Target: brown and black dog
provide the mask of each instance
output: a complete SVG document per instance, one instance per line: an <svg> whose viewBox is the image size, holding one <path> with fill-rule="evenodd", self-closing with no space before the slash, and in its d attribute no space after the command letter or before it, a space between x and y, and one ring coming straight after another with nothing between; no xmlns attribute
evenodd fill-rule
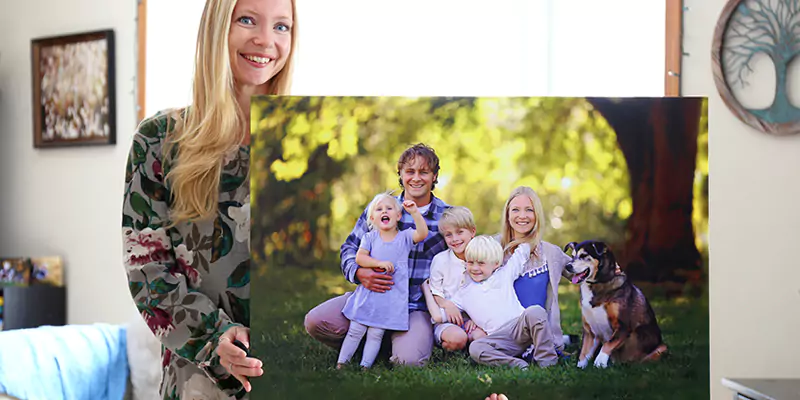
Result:
<svg viewBox="0 0 800 400"><path fill-rule="evenodd" d="M578 368L585 368L598 351L598 346L602 345L594 363L595 367L606 368L609 360L616 362L637 362L658 360L667 350L653 310L641 290L629 281L624 273L620 271L613 253L604 242L590 240L579 243L573 242L564 247L567 253L572 252L572 261L564 268L573 275L572 284L580 284L580 303L583 325L583 341L578 364Z"/></svg>

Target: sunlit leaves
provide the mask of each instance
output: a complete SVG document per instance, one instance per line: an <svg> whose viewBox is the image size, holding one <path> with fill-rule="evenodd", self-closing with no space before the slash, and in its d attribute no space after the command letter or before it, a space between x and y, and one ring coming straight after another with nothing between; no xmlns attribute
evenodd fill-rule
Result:
<svg viewBox="0 0 800 400"><path fill-rule="evenodd" d="M358 137L358 128L356 120L348 118L342 126L338 140L336 139L330 141L330 145L328 149L328 155L337 160L342 160L347 157L355 155L357 151Z"/></svg>
<svg viewBox="0 0 800 400"><path fill-rule="evenodd" d="M284 181L287 181L299 178L307 171L307 160L295 158L285 162L281 160L277 160L273 162L270 169L275 175L276 179Z"/></svg>
<svg viewBox="0 0 800 400"><path fill-rule="evenodd" d="M381 97L377 98L335 97L313 98L280 97L255 99L252 115L258 115L252 149L254 192L269 193L271 200L253 205L255 239L262 230L263 242L257 247L266 249L267 254L291 251L291 243L323 243L314 252L328 252L335 261L340 246L360 214L375 194L390 189L400 190L396 168L399 155L412 144L422 142L434 147L440 160L441 172L434 193L450 204L467 206L474 212L480 233L496 233L500 226L503 205L512 189L521 185L531 186L540 195L545 209L548 241L561 245L569 241L592 237L615 241L623 240L623 225L632 212L627 166L614 132L588 102L580 98L486 98L470 99ZM297 231L298 227L286 221L281 225L273 220L288 213L299 221L321 224L307 233ZM705 149L697 167L706 174ZM341 165L341 171L330 171L318 165ZM705 214L696 216L697 220L708 220ZM707 134L701 134L701 140L707 140Z"/></svg>
<svg viewBox="0 0 800 400"><path fill-rule="evenodd" d="M303 136L309 133L311 129L308 119L306 114L297 114L290 123L287 128L287 133L289 137L293 137L298 138Z"/></svg>
<svg viewBox="0 0 800 400"><path fill-rule="evenodd" d="M629 199L624 199L617 205L617 212L620 218L627 219L631 215L633 210L632 205L632 201Z"/></svg>
<svg viewBox="0 0 800 400"><path fill-rule="evenodd" d="M693 210L692 220L696 231L696 245L700 251L706 250L708 246L708 171L708 139L709 135L708 128L708 99L703 99L703 107L701 115L700 128L698 135L698 150L696 170L694 183Z"/></svg>

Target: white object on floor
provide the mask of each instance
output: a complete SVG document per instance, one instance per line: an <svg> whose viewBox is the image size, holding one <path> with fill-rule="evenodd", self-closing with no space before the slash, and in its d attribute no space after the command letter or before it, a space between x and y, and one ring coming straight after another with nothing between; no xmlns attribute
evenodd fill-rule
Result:
<svg viewBox="0 0 800 400"><path fill-rule="evenodd" d="M132 400L160 400L159 391L161 380L161 343L150 330L143 318L139 314L135 314L127 325L127 351L130 374L130 379L133 387Z"/></svg>

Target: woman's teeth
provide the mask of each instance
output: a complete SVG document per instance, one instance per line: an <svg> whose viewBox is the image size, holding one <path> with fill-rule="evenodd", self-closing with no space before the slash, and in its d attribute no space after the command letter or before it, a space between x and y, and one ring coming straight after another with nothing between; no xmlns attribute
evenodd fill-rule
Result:
<svg viewBox="0 0 800 400"><path fill-rule="evenodd" d="M253 56L245 55L243 55L243 57L251 61L261 64L266 64L272 60L270 58Z"/></svg>

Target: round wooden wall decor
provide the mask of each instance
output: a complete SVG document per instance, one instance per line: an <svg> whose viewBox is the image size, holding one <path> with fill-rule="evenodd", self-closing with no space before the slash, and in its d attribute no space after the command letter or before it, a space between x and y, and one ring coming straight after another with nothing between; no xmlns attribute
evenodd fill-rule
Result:
<svg viewBox="0 0 800 400"><path fill-rule="evenodd" d="M790 63L800 54L800 0L729 0L723 9L715 29L712 46L712 68L716 87L727 107L743 122L764 133L783 136L800 133L800 109L792 103L788 75ZM773 78L775 83L772 101L762 105L746 107L741 103L748 103L748 90L758 86L763 90ZM797 93L797 102L800 103L800 85L794 83Z"/></svg>

